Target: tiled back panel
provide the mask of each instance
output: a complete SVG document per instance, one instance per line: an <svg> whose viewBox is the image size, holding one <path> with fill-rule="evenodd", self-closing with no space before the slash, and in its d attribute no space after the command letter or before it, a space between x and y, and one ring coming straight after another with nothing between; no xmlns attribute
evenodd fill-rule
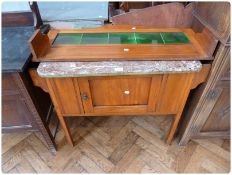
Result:
<svg viewBox="0 0 232 175"><path fill-rule="evenodd" d="M187 37L184 33L180 32L157 32L153 33L62 33L58 34L53 44L54 45L76 44L186 44L190 43L189 39Z"/></svg>

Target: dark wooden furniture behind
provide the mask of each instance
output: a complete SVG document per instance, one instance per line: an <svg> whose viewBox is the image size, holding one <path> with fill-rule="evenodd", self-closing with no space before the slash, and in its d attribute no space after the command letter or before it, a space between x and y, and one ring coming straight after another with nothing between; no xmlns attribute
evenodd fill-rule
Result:
<svg viewBox="0 0 232 175"><path fill-rule="evenodd" d="M23 129L32 130L37 130L36 124L34 120L32 120L31 116L31 112L29 106L29 104L26 104L26 97L24 93L25 89L24 85L21 78L20 73L3 73L2 76L2 131L5 132L10 132L19 131Z"/></svg>
<svg viewBox="0 0 232 175"><path fill-rule="evenodd" d="M229 138L230 124L230 78L229 74L230 70L229 64L230 56L230 2L199 2L197 3L190 3L185 6L179 3L169 3L164 5L160 5L112 17L112 23L117 24L124 24L139 25L159 27L177 27L181 28L186 27L192 28L199 43L201 45L211 61L205 61L212 65L212 67L207 82L192 91L187 103L183 116L183 119L180 123L181 130L179 130L180 144L184 145L192 138L199 138L218 137Z"/></svg>
<svg viewBox="0 0 232 175"><path fill-rule="evenodd" d="M216 49L214 49L214 60L212 64L212 68L208 78L207 82L202 85L196 90L195 95L191 97L188 106L185 110L183 119L187 119L182 122L183 125L180 131L180 144L183 145L187 144L190 139L195 138L213 138L217 137L224 138L230 138L230 2L201 2L196 4L196 9L194 12L195 20L199 21L200 25L196 25L192 27L197 28L201 30L204 28L208 28L214 35L219 41Z"/></svg>
<svg viewBox="0 0 232 175"><path fill-rule="evenodd" d="M31 131L40 131L44 137L51 151L54 152L56 151L56 147L52 136L49 129L45 123L45 118L47 115L51 102L49 95L38 89L39 88L34 87L29 75L27 72L31 58L31 54L27 44L27 41L34 31L32 13L30 12L26 12L24 13L16 13L2 14L3 18L2 37L2 129L3 133L8 132Z"/></svg>
<svg viewBox="0 0 232 175"><path fill-rule="evenodd" d="M40 131L44 137L49 147L52 152L56 152L56 147L52 136L49 129L45 123L45 118L48 112L50 103L51 103L49 96L45 93L40 90L35 88L32 83L29 76L26 72L13 71L11 72L6 72L2 73L2 132L5 133L13 132L30 131Z"/></svg>
<svg viewBox="0 0 232 175"><path fill-rule="evenodd" d="M112 17L112 23L115 24L123 24L139 26L139 25L144 26L149 26L159 28L188 28L191 26L192 20L193 19L192 12L194 8L194 3L191 3L186 6L183 5L183 3L179 3L175 2L176 3L170 3L159 5L154 6L139 10L121 14L120 15L116 15Z"/></svg>

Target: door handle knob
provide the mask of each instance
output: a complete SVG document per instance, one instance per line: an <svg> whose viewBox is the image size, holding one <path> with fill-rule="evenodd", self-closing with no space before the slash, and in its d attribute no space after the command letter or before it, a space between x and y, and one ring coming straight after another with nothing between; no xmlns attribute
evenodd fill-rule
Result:
<svg viewBox="0 0 232 175"><path fill-rule="evenodd" d="M124 94L129 95L130 93L130 91L128 90L126 90L125 89Z"/></svg>

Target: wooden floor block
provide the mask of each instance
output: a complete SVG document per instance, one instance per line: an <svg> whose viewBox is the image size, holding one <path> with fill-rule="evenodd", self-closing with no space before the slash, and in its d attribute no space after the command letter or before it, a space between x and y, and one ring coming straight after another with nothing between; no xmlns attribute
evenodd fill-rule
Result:
<svg viewBox="0 0 232 175"><path fill-rule="evenodd" d="M76 144L73 148L65 142L64 134L62 129L58 130L56 141L58 146L58 150L56 155L51 154L42 137L40 137L40 133L28 133L4 134L2 141L4 145L4 150L2 153L2 171L5 173L225 173L230 171L230 143L228 140L216 139L195 140L191 141L185 146L179 146L175 139L171 145L166 145L163 140L168 128L167 125L171 123L172 117L165 117L140 116L136 117L85 117L71 118L67 121L70 125L70 129Z"/></svg>

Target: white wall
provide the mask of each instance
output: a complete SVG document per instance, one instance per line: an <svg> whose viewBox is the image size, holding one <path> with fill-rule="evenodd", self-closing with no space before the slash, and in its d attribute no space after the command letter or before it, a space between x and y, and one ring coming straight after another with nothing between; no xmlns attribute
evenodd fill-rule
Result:
<svg viewBox="0 0 232 175"><path fill-rule="evenodd" d="M3 2L1 3L2 7L2 12L7 12L22 11L31 11L30 8L29 3L28 5L28 1L15 2L11 1L13 2Z"/></svg>

